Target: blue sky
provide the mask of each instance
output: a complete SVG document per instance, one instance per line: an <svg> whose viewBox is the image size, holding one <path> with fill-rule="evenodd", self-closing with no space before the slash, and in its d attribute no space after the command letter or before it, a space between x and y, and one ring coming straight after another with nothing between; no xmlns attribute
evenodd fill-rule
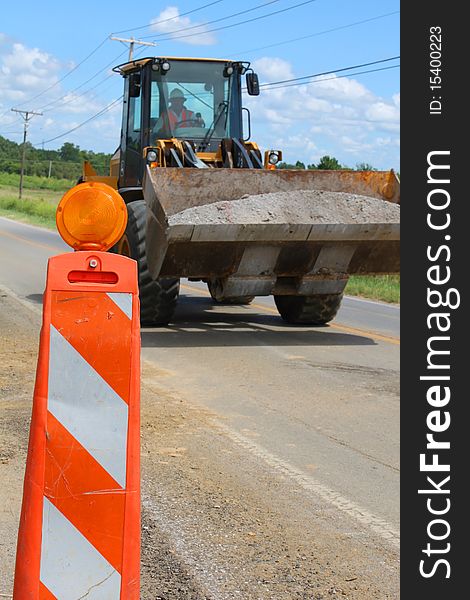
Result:
<svg viewBox="0 0 470 600"><path fill-rule="evenodd" d="M261 83L284 80L384 59L399 55L399 0L356 0L315 0L288 11L238 26L217 31L211 30L292 7L303 0L240 0L236 3L224 0L188 15L182 14L208 4L212 0L187 0L131 3L123 0L104 2L81 0L78 4L53 1L4 4L0 24L0 134L16 141L21 141L22 124L9 108L16 106L45 112L31 121L28 139L38 146L76 126L105 108L122 93L122 80L118 75L110 76L110 65L125 62L127 49L119 42L107 40L90 58L79 64L112 33L159 42L156 48L135 49L142 55L222 57L250 60L259 74ZM324 153L336 156L343 164L354 167L358 162L367 162L378 168L399 168L399 68L353 76L359 69L318 78L311 84L263 91L258 98L246 97L246 104L252 112L252 138L263 148L281 148L287 161L316 162ZM65 140L96 151L112 152L118 145L120 126L120 103L72 133L46 144L46 148L59 148ZM399 64L396 60L367 68L373 69ZM305 36L309 38L279 45L271 45ZM257 7L261 7L233 18L227 16ZM186 32L169 33L194 26ZM221 20L211 25L202 24L217 19Z"/></svg>

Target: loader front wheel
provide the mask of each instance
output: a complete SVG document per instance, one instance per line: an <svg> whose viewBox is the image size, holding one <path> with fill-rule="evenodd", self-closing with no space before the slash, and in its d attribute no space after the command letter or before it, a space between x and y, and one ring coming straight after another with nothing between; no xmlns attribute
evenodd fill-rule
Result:
<svg viewBox="0 0 470 600"><path fill-rule="evenodd" d="M336 315L340 306L343 296L342 292L337 294L321 294L310 296L296 296L274 295L275 304L283 320L291 324L300 324L323 325L332 320Z"/></svg>
<svg viewBox="0 0 470 600"><path fill-rule="evenodd" d="M222 291L222 287L221 283L219 279L207 280L208 289L212 298L215 302L219 304L244 305L248 305L254 300L254 296L238 296L228 297L223 295Z"/></svg>
<svg viewBox="0 0 470 600"><path fill-rule="evenodd" d="M137 200L127 204L128 216L128 221L124 235L110 251L130 257L137 261L140 303L141 325L166 325L172 318L177 302L180 284L178 279L153 279L150 274L147 263L145 240L146 218L146 205L144 200Z"/></svg>

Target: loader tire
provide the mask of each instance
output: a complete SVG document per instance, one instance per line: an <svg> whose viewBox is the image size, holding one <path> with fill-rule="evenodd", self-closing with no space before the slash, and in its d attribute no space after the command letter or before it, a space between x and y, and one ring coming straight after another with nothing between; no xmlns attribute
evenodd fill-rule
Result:
<svg viewBox="0 0 470 600"><path fill-rule="evenodd" d="M220 286L219 281L216 279L207 281L208 289L212 298L217 304L240 305L248 305L254 300L254 296L247 296L227 297L221 296L219 292Z"/></svg>
<svg viewBox="0 0 470 600"><path fill-rule="evenodd" d="M147 263L145 240L146 218L146 205L144 200L137 200L127 204L128 216L128 221L125 232L122 238L110 251L130 257L138 262L138 276L140 303L140 319L142 325L166 325L171 320L177 303L180 284L179 279L153 279L150 274Z"/></svg>
<svg viewBox="0 0 470 600"><path fill-rule="evenodd" d="M274 295L275 304L283 320L291 324L300 324L323 325L332 320L336 315L340 306L343 296L342 292L337 294L327 294L308 296L294 296Z"/></svg>

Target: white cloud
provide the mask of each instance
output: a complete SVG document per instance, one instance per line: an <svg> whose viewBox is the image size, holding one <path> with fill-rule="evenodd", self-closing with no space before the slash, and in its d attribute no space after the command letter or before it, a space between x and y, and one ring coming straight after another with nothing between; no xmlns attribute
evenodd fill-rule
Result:
<svg viewBox="0 0 470 600"><path fill-rule="evenodd" d="M252 138L263 148L278 148L284 151L284 158L288 163L300 160L306 163L317 162L323 154L335 155L341 163L353 166L357 162L367 162L378 168L398 167L400 93L382 98L355 78L340 78L329 75L310 85L301 85L276 89L262 87L260 97L244 97L244 104L251 110ZM37 48L31 48L0 33L0 131L20 130L22 126L20 116L10 112L10 107L20 105L53 84L67 68L65 63ZM68 92L59 84L24 107L35 110L50 102L55 102L44 109L44 116L32 119L29 138L33 143L56 136L79 124L108 105L120 92L120 87L113 88L112 96L101 91L101 96ZM59 147L66 140L88 149L111 152L118 145L122 105L118 102L111 110L72 133L52 143L51 147ZM253 67L259 74L261 83L289 79L305 74L296 72L291 63L279 57L263 57L253 62ZM189 19L180 16L177 7L168 7L158 16L159 21L174 15L178 18L156 26L163 33L190 25ZM207 35L202 28L194 30L202 40ZM20 141L20 135L12 139Z"/></svg>
<svg viewBox="0 0 470 600"><path fill-rule="evenodd" d="M0 94L5 101L17 103L33 96L57 82L60 65L59 61L47 53L35 48L30 48L18 42L2 44L0 51Z"/></svg>
<svg viewBox="0 0 470 600"><path fill-rule="evenodd" d="M290 79L294 77L291 64L283 59L279 58L274 58L264 57L254 61L252 66L264 83L265 82L282 81L280 80Z"/></svg>
<svg viewBox="0 0 470 600"><path fill-rule="evenodd" d="M43 111L43 116L32 119L29 129L28 138L33 144L41 144L41 140L52 138L75 127L110 104L113 97L100 97L91 93L67 92L59 82L59 76L71 66L38 48L33 48L0 34L0 134L4 132L15 141L21 141L22 120L19 114L11 112L10 107L17 107ZM52 143L50 147L59 147L66 141L70 141L86 149L97 151L113 151L119 139L122 105L118 102L109 112Z"/></svg>
<svg viewBox="0 0 470 600"><path fill-rule="evenodd" d="M367 118L371 120L382 121L386 121L396 123L399 119L399 112L397 108L394 104L387 103L383 101L378 101L373 103L367 108L366 113Z"/></svg>
<svg viewBox="0 0 470 600"><path fill-rule="evenodd" d="M324 154L336 156L344 165L353 162L368 162L379 168L398 167L399 123L399 93L387 98L379 97L363 84L353 78L329 76L317 79L314 84L275 88L262 88L259 98L246 97L245 102L252 114L253 139L257 139L258 131L265 128L261 135L267 146L284 148L284 157L287 162L294 162L299 159L305 162L316 162ZM279 81L296 77L292 65L283 59L263 57L252 65L259 74L261 83Z"/></svg>
<svg viewBox="0 0 470 600"><path fill-rule="evenodd" d="M52 108L55 112L76 114L85 113L83 114L96 112L104 107L103 102L100 102L86 95L85 96L80 93L69 92L65 94L57 105L53 105Z"/></svg>
<svg viewBox="0 0 470 600"><path fill-rule="evenodd" d="M212 45L216 43L216 39L214 35L207 32L207 26L196 22L192 22L189 17L180 16L179 8L175 6L167 6L156 18L151 21L151 29L162 34L167 34L172 38L184 43L194 45ZM188 31L178 31L187 28L192 28ZM181 36L189 36L187 37L179 37Z"/></svg>
<svg viewBox="0 0 470 600"><path fill-rule="evenodd" d="M362 84L356 80L344 77L340 78L330 75L327 75L316 78L315 88L322 97L334 100L342 100L346 97L348 97L350 102L354 103L366 101L373 96L369 90Z"/></svg>
<svg viewBox="0 0 470 600"><path fill-rule="evenodd" d="M354 138L344 135L340 137L339 141L343 150L358 157L365 151L369 151L373 148L373 144L365 141L364 136Z"/></svg>

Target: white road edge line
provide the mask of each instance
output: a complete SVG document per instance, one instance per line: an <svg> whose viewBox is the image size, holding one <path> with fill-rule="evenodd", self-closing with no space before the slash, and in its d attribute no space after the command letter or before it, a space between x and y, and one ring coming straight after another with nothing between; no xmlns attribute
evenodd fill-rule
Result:
<svg viewBox="0 0 470 600"><path fill-rule="evenodd" d="M362 525L367 527L393 546L399 549L400 539L399 531L386 521L363 508L354 502L344 497L340 493L333 490L297 468L279 458L257 444L222 423L213 421L215 427L221 431L238 445L263 461L273 469L287 476L301 487L310 493L313 493L339 510L351 517ZM16 299L24 306L36 314L42 315L42 310L28 301L23 299L7 287L0 284L0 291L6 293Z"/></svg>
<svg viewBox="0 0 470 600"><path fill-rule="evenodd" d="M201 552L201 545L191 535L187 535L188 528L186 519L181 520L180 515L168 519L166 513L158 503L142 489L142 507L148 511L149 517L171 541L171 545L175 548L179 559L184 565L197 585L205 592L204 597L220 600L229 600L234 597L223 590L224 581L227 577L225 568L220 563L213 560L208 552ZM193 523L197 524L197 518L195 514Z"/></svg>
<svg viewBox="0 0 470 600"><path fill-rule="evenodd" d="M14 220L4 216L0 216L0 220L5 220L14 224L27 227L46 232L52 235L53 237L58 238L60 237L56 231L43 227L19 221ZM385 306L396 310L400 310L400 305L392 304L385 302L376 301L352 296L346 294L345 297L349 300L381 306Z"/></svg>
<svg viewBox="0 0 470 600"><path fill-rule="evenodd" d="M17 301L22 305L37 315L42 316L42 305L38 306L27 300L21 297L12 290L6 286L0 283L0 292L10 296Z"/></svg>
<svg viewBox="0 0 470 600"><path fill-rule="evenodd" d="M400 544L400 534L398 530L386 521L367 510L333 490L306 473L274 455L262 447L222 423L214 421L214 425L239 446L263 461L269 466L283 475L288 477L305 490L315 495L371 530L397 549Z"/></svg>
<svg viewBox="0 0 470 600"><path fill-rule="evenodd" d="M375 300L371 300L348 295L343 296L349 300L352 300L358 302L371 304L383 307L391 308L396 310L400 310L400 305L391 303L383 302Z"/></svg>
<svg viewBox="0 0 470 600"><path fill-rule="evenodd" d="M20 221L6 217L0 214L0 220L4 220L9 222L13 224L23 226L44 232L50 234L54 237L60 237L58 233L52 229Z"/></svg>

